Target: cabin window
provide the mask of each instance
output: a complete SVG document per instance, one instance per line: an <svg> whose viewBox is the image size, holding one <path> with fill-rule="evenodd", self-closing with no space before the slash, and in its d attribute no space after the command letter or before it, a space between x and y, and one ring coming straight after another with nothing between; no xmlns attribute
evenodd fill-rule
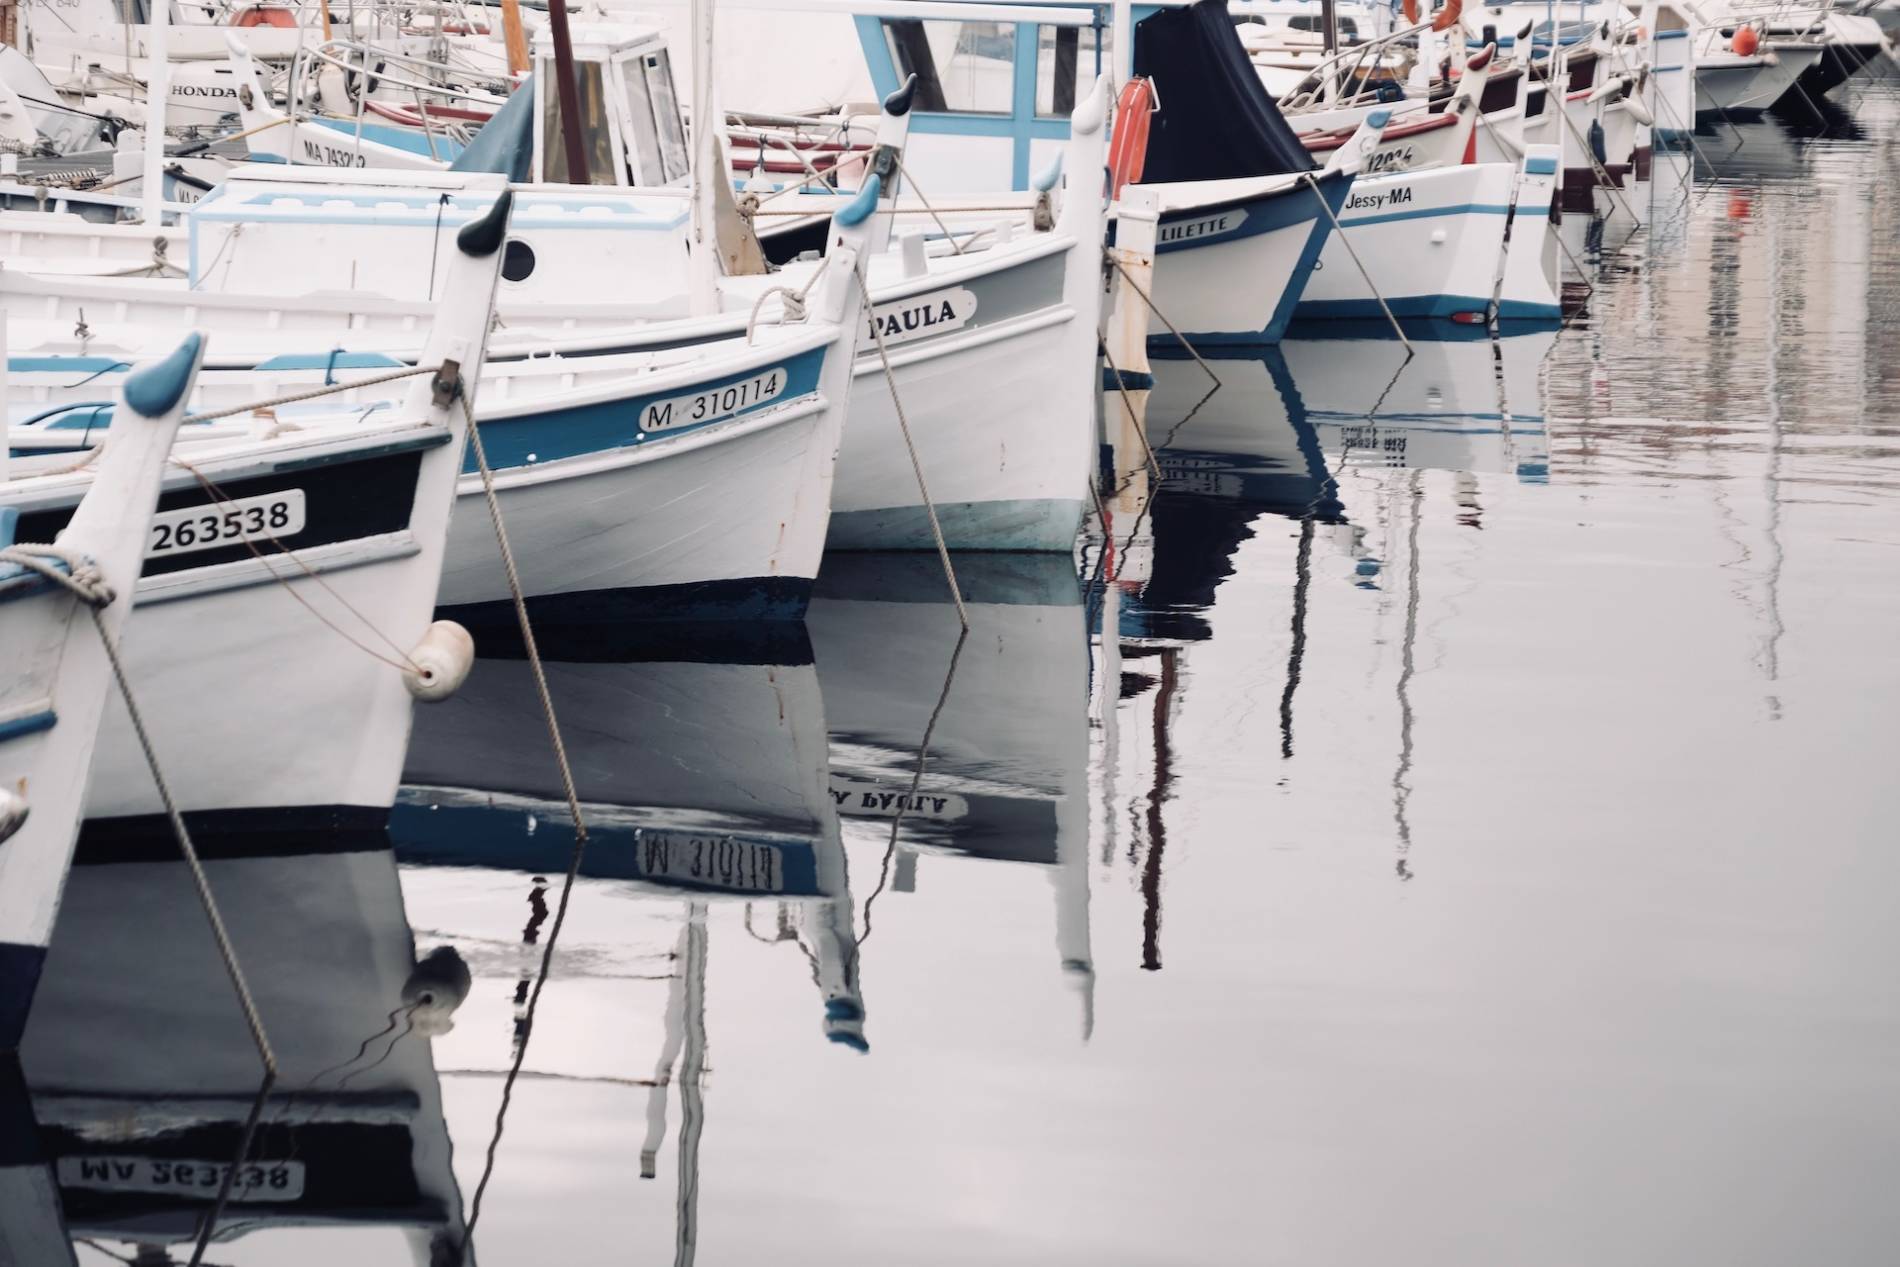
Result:
<svg viewBox="0 0 1900 1267"><path fill-rule="evenodd" d="M618 185L621 181L615 172L602 65L596 62L575 63L582 146L587 156L589 184ZM543 179L552 183L574 183L568 172L566 147L562 131L559 88L551 79L546 85L543 121Z"/></svg>
<svg viewBox="0 0 1900 1267"><path fill-rule="evenodd" d="M626 82L627 102L631 131L628 157L631 181L635 186L652 186L666 184L665 168L660 155L659 135L644 59L636 56L621 63Z"/></svg>
<svg viewBox="0 0 1900 1267"><path fill-rule="evenodd" d="M661 162L667 182L684 178L688 173L690 160L668 52L663 49L643 57L659 137Z"/></svg>
<svg viewBox="0 0 1900 1267"><path fill-rule="evenodd" d="M1012 112L1014 78L1015 24L986 21L924 20L885 20L884 28L900 81L914 72L919 78L915 108L928 112L950 112L1006 115Z"/></svg>
<svg viewBox="0 0 1900 1267"><path fill-rule="evenodd" d="M1079 98L1106 67L1108 32L1098 28L1059 27L1038 27L1038 42L1036 90L1036 114L1040 117L1068 118L1073 112Z"/></svg>

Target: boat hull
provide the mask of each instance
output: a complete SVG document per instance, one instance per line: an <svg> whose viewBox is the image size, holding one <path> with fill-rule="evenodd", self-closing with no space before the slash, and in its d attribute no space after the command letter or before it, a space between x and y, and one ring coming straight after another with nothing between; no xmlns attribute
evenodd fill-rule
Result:
<svg viewBox="0 0 1900 1267"><path fill-rule="evenodd" d="M1182 198L1178 192L1193 186L1161 186L1163 209L1158 227L1150 343L1171 343L1177 330L1193 344L1241 346L1273 344L1283 336L1331 233L1329 211L1338 216L1354 181L1342 173L1315 174L1318 193L1303 181L1281 184L1262 194L1201 202Z"/></svg>
<svg viewBox="0 0 1900 1267"><path fill-rule="evenodd" d="M1380 318L1382 298L1395 317L1440 318L1487 313L1493 301L1511 208L1513 168L1500 164L1458 166L1388 177L1360 177L1346 203L1338 232L1327 243L1295 312L1296 320ZM1359 271L1362 263L1373 284Z"/></svg>

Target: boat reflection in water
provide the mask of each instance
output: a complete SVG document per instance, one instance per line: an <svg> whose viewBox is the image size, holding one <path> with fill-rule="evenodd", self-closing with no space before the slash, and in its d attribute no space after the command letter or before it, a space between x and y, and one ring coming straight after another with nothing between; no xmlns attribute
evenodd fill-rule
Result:
<svg viewBox="0 0 1900 1267"><path fill-rule="evenodd" d="M589 836L578 874L638 896L775 902L813 952L827 1038L854 1047L866 1046L851 898L842 844L826 787L825 712L807 641L780 634L767 646L607 646L543 642L540 651ZM572 820L529 664L523 659L481 658L458 696L419 715L390 830L404 864L463 866L558 877L568 870L574 842Z"/></svg>
<svg viewBox="0 0 1900 1267"><path fill-rule="evenodd" d="M1414 340L1412 358L1396 342L1360 339L1288 340L1276 348L1211 361L1221 385L1210 396L1208 373L1192 360L1156 358L1146 428L1160 474L1145 505L1153 564L1137 575L1121 569L1123 636L1188 643L1208 636L1199 613L1212 604L1215 588L1233 572L1233 554L1264 515L1299 523L1296 587L1308 582L1316 542L1352 559L1361 582L1380 569L1367 555L1364 523L1379 518L1382 493L1347 481L1359 469L1436 469L1454 472L1455 498L1476 516L1477 474L1505 474L1529 484L1548 480L1549 449L1539 387L1540 368L1556 332L1533 332L1504 338ZM1141 454L1125 453L1116 458L1120 471L1139 470Z"/></svg>
<svg viewBox="0 0 1900 1267"><path fill-rule="evenodd" d="M457 952L440 946L418 960L386 836L377 833L296 844L301 853L281 855L282 843L227 839L204 865L277 1062L279 1077L264 1099L254 1139L215 1223L213 1261L229 1257L223 1242L243 1240L245 1254L298 1253L317 1229L382 1229L385 1237L349 1242L388 1251L359 1261L428 1264L454 1262L462 1240L462 1202L454 1180L430 1038L448 1029L469 982ZM59 1204L7 1201L8 1244L18 1251L22 1234L38 1253L67 1237L101 1243L140 1265L188 1260L264 1080L258 1054L187 867L170 841L149 848L120 841L79 854L21 1053L44 1162ZM72 1262L67 1249L57 1257L27 1256L21 1262Z"/></svg>
<svg viewBox="0 0 1900 1267"><path fill-rule="evenodd" d="M965 638L940 563L933 553L829 555L817 580L807 622L823 686L830 737L830 797L854 831L886 840L889 887L898 893L915 890L920 855L976 858L1043 868L1054 889L1056 951L1065 978L1083 994L1086 1028L1092 1006L1093 962L1090 946L1088 849L1089 641L1082 591L1070 556L962 553L953 560L971 625Z"/></svg>

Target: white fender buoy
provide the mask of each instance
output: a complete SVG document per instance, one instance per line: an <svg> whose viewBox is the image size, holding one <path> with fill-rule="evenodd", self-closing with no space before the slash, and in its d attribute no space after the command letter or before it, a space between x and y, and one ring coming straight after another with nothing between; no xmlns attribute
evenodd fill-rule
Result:
<svg viewBox="0 0 1900 1267"><path fill-rule="evenodd" d="M402 1003L408 1008L416 1031L427 1038L446 1033L453 1029L452 1014L468 996L472 981L470 970L460 954L450 945L435 948L419 961L402 988Z"/></svg>
<svg viewBox="0 0 1900 1267"><path fill-rule="evenodd" d="M453 695L467 677L474 659L474 645L472 637L464 627L453 621L436 621L429 626L423 638L408 654L415 668L404 673L405 684L414 697L425 702L436 702Z"/></svg>

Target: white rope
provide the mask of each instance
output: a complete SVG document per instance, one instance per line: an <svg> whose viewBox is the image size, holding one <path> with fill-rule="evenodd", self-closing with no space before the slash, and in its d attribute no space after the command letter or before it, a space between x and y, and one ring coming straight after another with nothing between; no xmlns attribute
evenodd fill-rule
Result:
<svg viewBox="0 0 1900 1267"><path fill-rule="evenodd" d="M781 322L799 322L805 320L807 313L805 302L810 291L829 265L832 257L827 255L803 286L796 289L781 285L774 285L761 292L751 309L746 328L746 340L749 345L753 342L757 320L765 302L775 293L786 295L781 318Z"/></svg>
<svg viewBox="0 0 1900 1267"><path fill-rule="evenodd" d="M535 638L485 449L467 397L457 383L457 394L464 416L470 449L475 457L519 628L575 829L575 843L538 972L521 1021L521 1034L510 1070L506 1076L485 1163L471 1203L461 1245L466 1255L480 1215L483 1196L494 1170L504 1122L532 1035L539 998L551 971L553 957L588 840L588 831Z"/></svg>
<svg viewBox="0 0 1900 1267"><path fill-rule="evenodd" d="M938 554L949 585L960 623L966 631L971 625L934 505L929 495L921 463L903 407L879 322L875 320L873 307L864 277L860 272L856 277L862 299L864 312L870 323L876 347L901 431L904 437ZM835 402L827 407L841 407ZM848 339L843 346L850 347Z"/></svg>
<svg viewBox="0 0 1900 1267"><path fill-rule="evenodd" d="M70 591L82 601L96 608L109 604L116 596L95 562L80 552L55 544L17 544L0 549L0 564L14 564Z"/></svg>

